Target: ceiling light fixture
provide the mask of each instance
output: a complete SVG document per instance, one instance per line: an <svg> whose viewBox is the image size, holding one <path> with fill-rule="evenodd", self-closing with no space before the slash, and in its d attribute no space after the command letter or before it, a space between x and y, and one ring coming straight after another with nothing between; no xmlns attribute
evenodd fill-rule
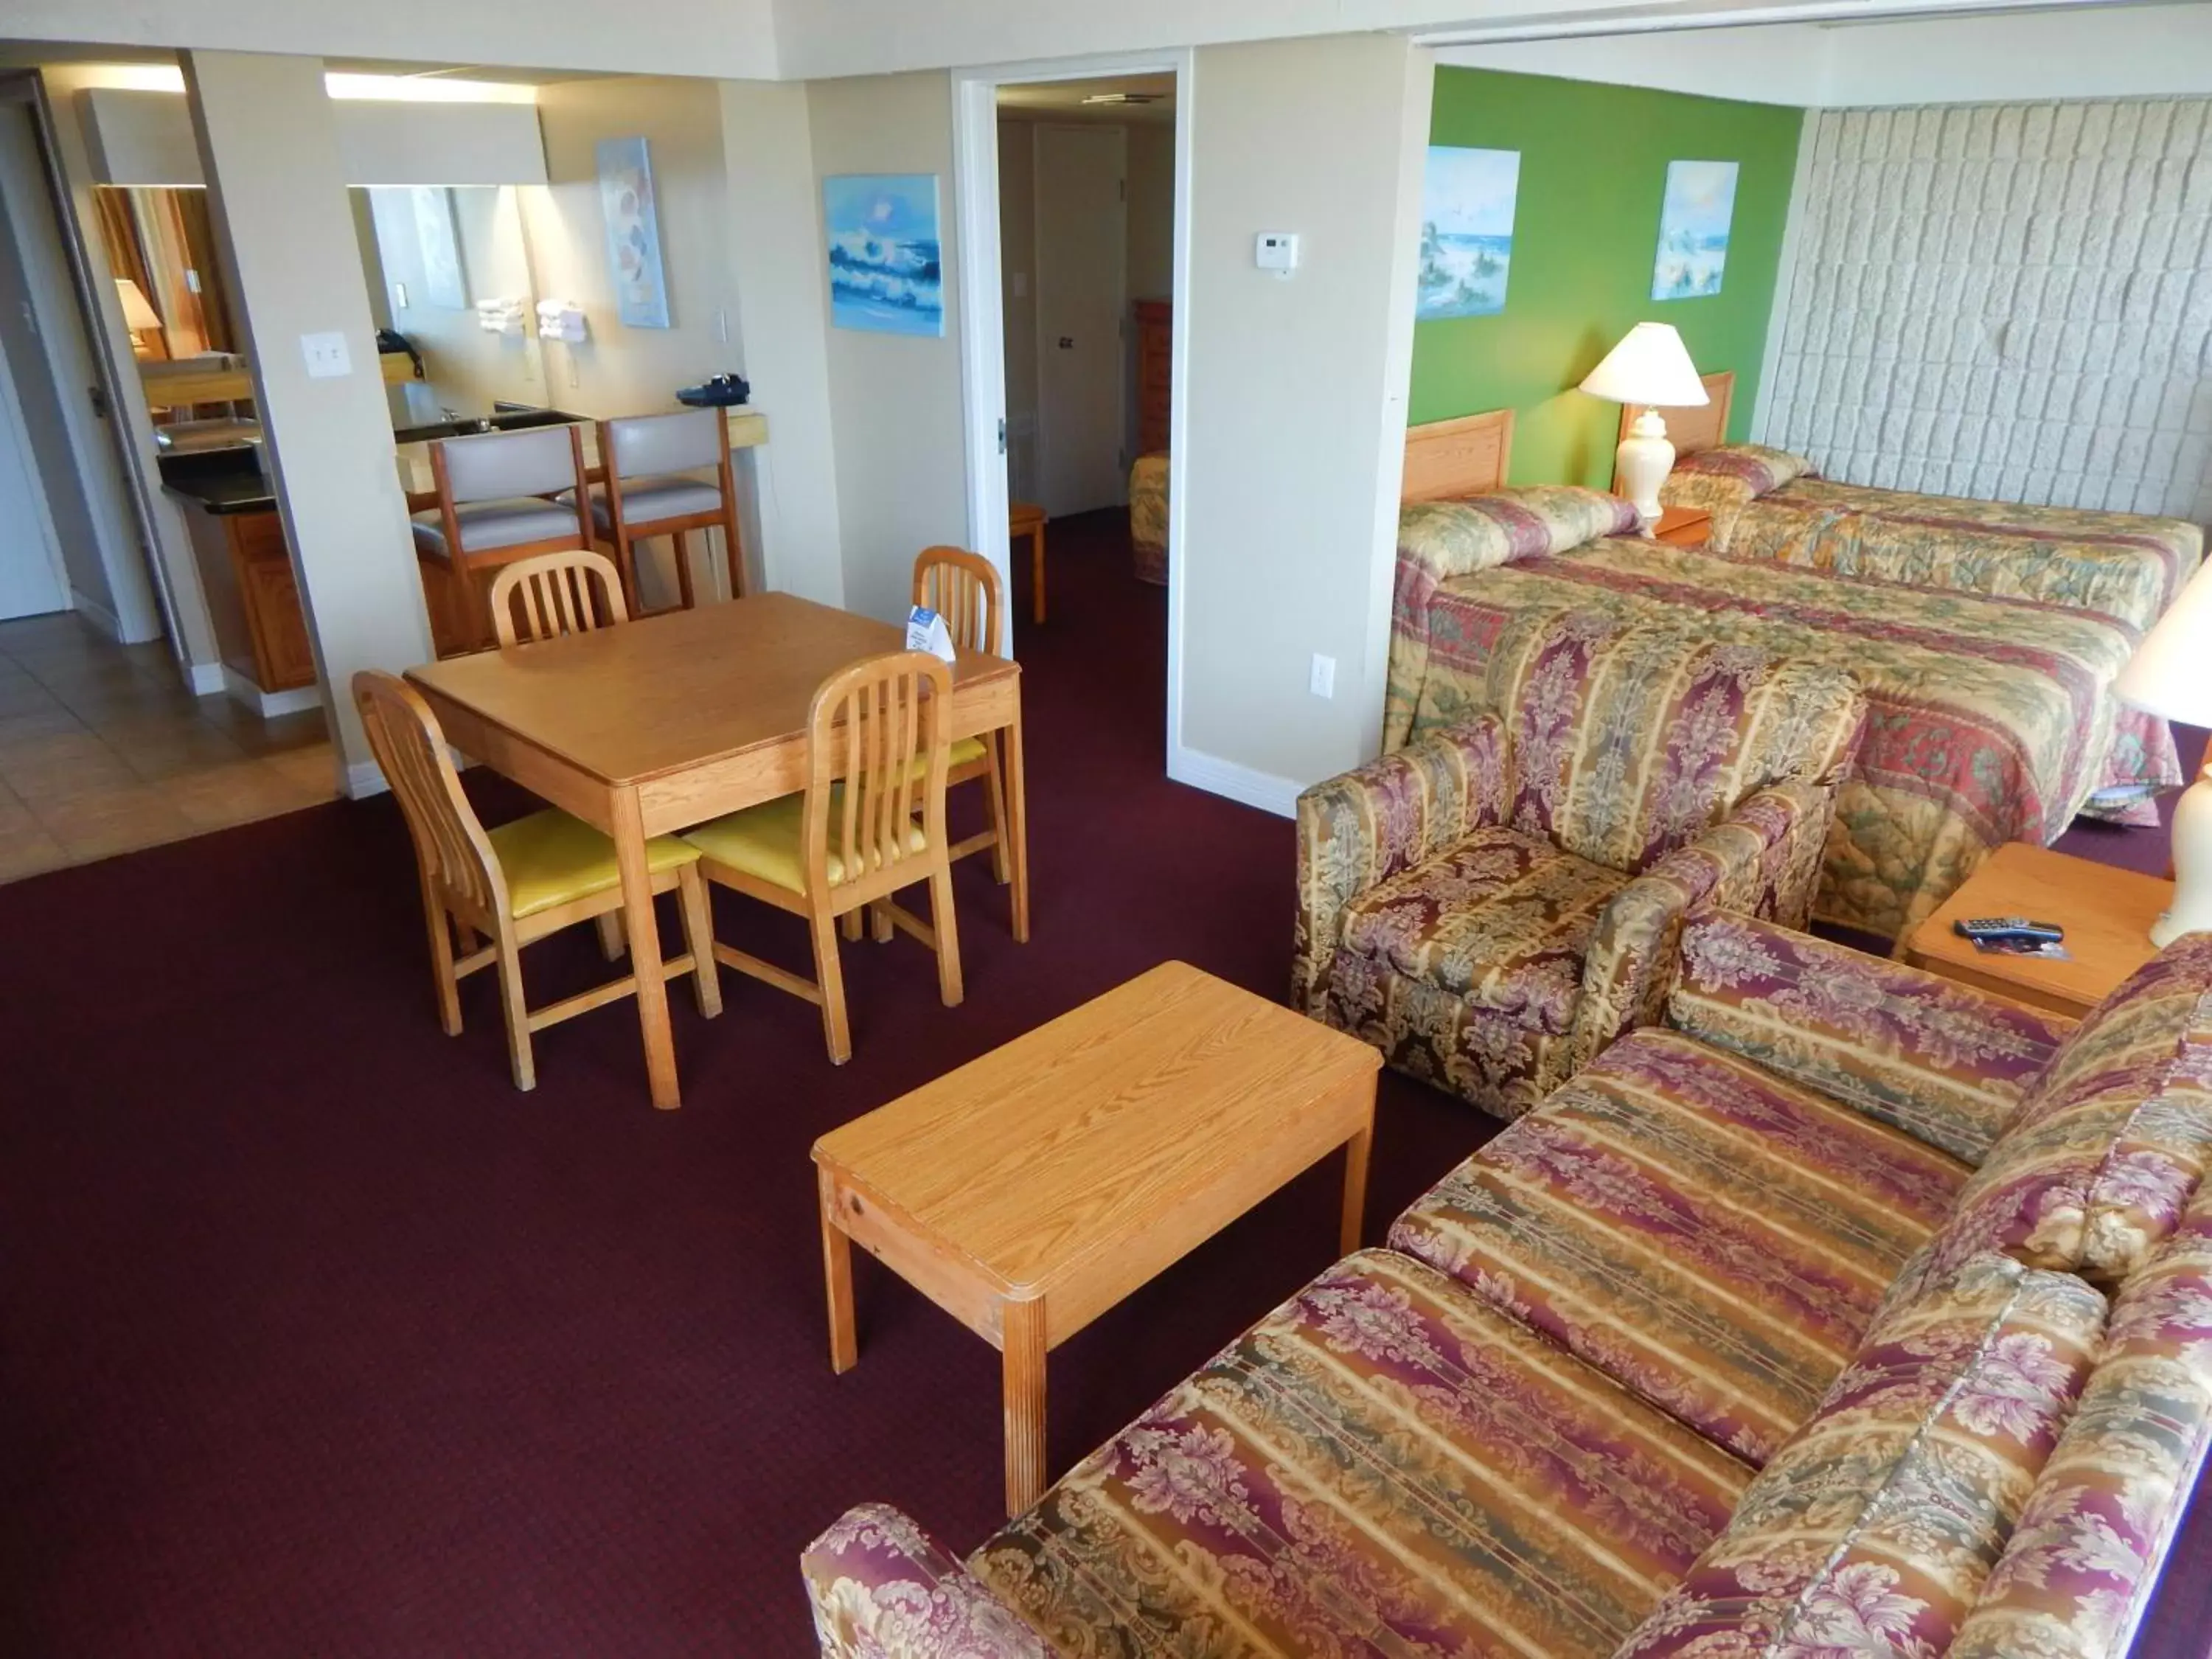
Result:
<svg viewBox="0 0 2212 1659"><path fill-rule="evenodd" d="M1083 105L1114 106L1148 105L1161 101L1163 94L1143 92L1114 91L1085 95L1080 101Z"/></svg>

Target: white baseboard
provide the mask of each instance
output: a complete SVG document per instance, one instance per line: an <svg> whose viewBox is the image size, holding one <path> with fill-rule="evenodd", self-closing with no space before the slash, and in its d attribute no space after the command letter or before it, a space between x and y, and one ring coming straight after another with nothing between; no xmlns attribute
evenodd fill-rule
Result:
<svg viewBox="0 0 2212 1659"><path fill-rule="evenodd" d="M265 719L318 708L323 705L319 689L313 685L272 692L264 690L250 678L225 664L218 667L223 688L230 696Z"/></svg>
<svg viewBox="0 0 2212 1659"><path fill-rule="evenodd" d="M346 769L345 792L349 799L367 799L387 792L389 786L374 759L349 764Z"/></svg>
<svg viewBox="0 0 2212 1659"><path fill-rule="evenodd" d="M190 688L195 696L205 696L221 694L228 689L225 667L221 663L205 664L194 663L189 665L187 678Z"/></svg>
<svg viewBox="0 0 2212 1659"><path fill-rule="evenodd" d="M1292 780L1265 773L1217 757L1179 746L1170 749L1167 770L1170 780L1212 793L1279 817L1293 817L1301 786Z"/></svg>
<svg viewBox="0 0 2212 1659"><path fill-rule="evenodd" d="M77 590L71 589L72 608L83 616L110 639L118 643L127 643L120 621L112 610Z"/></svg>

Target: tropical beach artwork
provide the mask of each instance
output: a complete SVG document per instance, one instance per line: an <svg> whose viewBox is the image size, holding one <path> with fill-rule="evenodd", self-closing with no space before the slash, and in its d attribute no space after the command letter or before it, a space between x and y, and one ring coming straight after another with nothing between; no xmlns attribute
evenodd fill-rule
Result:
<svg viewBox="0 0 2212 1659"><path fill-rule="evenodd" d="M941 337L945 329L939 245L937 175L843 175L824 178L823 188L833 325L850 330Z"/></svg>
<svg viewBox="0 0 2212 1659"><path fill-rule="evenodd" d="M1521 155L1519 151L1431 145L1425 167L1417 320L1482 316L1502 312L1506 299Z"/></svg>
<svg viewBox="0 0 2212 1659"><path fill-rule="evenodd" d="M1651 295L1655 301L1714 295L1721 293L1740 164L1733 161L1674 161L1668 168Z"/></svg>

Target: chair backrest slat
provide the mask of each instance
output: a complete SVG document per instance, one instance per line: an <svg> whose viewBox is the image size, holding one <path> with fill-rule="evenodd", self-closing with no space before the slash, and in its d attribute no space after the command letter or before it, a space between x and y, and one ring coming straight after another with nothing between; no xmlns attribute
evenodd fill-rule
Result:
<svg viewBox="0 0 2212 1659"><path fill-rule="evenodd" d="M465 798L435 717L418 693L397 677L380 671L362 671L353 677L353 695L375 757L403 811L424 878L441 893L488 919L507 913L504 874L483 826Z"/></svg>
<svg viewBox="0 0 2212 1659"><path fill-rule="evenodd" d="M904 652L860 661L833 676L817 691L810 714L810 772L805 817L805 846L809 872L825 872L833 855L843 882L880 871L943 843L951 682L948 666L928 653ZM919 814L922 836L918 847L912 833Z"/></svg>
<svg viewBox="0 0 2212 1659"><path fill-rule="evenodd" d="M954 643L960 647L999 655L1004 586L999 572L988 560L957 547L932 546L917 556L913 572L912 603L928 607L944 617Z"/></svg>
<svg viewBox="0 0 2212 1659"><path fill-rule="evenodd" d="M702 409L650 416L617 417L601 422L606 439L603 460L611 478L625 479L667 473L691 471L718 465L724 453L725 416L720 410Z"/></svg>
<svg viewBox="0 0 2212 1659"><path fill-rule="evenodd" d="M501 647L618 624L629 620L617 570L611 559L592 550L580 548L538 555L503 566L494 580L490 600L495 630Z"/></svg>
<svg viewBox="0 0 2212 1659"><path fill-rule="evenodd" d="M434 447L440 453L450 498L458 504L554 494L579 485L577 453L580 434L576 427L562 425L442 440Z"/></svg>

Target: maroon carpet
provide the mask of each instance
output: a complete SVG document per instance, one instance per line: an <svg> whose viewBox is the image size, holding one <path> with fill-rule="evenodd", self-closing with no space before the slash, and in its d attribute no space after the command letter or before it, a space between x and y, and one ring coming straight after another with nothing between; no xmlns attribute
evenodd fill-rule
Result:
<svg viewBox="0 0 2212 1659"><path fill-rule="evenodd" d="M1011 944L1003 895L975 860L958 873L967 1004L941 1009L927 954L910 941L846 947L855 1058L832 1069L811 1006L729 975L726 1016L708 1024L674 995L685 1109L656 1115L647 1103L635 1022L625 1004L539 1036L538 1091L512 1091L489 983L465 993L469 1031L449 1041L435 1027L405 840L389 803L346 804L0 888L0 1656L799 1655L811 1651L795 1556L812 1533L858 1498L893 1500L963 1551L1001 1518L997 1356L889 1275L861 1265L861 1364L842 1379L827 1368L809 1145L816 1134L1170 957L1277 994L1288 963L1292 835L1287 823L1162 781L1163 593L1133 585L1115 526L1079 521L1054 527L1054 624L1021 633L1030 732L1036 942ZM1334 1164L1299 1181L1054 1355L1049 1413L1054 1467L1079 1456L1333 1256ZM1369 1209L1370 1235L1492 1127L1469 1108L1387 1078ZM2200 1656L2212 1605L2212 1528L2203 1520L2140 1653ZM544 1000L604 971L586 930L532 951L532 991ZM722 895L723 932L799 965L799 927ZM2156 836L2104 837L2096 855L2159 864Z"/></svg>

